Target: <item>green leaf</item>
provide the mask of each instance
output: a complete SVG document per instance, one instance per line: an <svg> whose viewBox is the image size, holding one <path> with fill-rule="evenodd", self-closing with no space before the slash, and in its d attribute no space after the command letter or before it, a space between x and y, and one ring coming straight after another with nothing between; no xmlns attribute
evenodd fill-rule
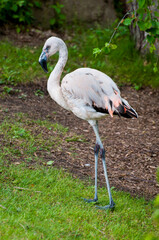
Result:
<svg viewBox="0 0 159 240"><path fill-rule="evenodd" d="M138 16L138 20L140 21L144 20L143 19L144 14L139 14Z"/></svg>
<svg viewBox="0 0 159 240"><path fill-rule="evenodd" d="M20 6L18 7L21 7L25 5L25 1L21 0L23 1L19 1L16 3Z"/></svg>
<svg viewBox="0 0 159 240"><path fill-rule="evenodd" d="M138 8L136 11L137 13L142 15L145 14L145 9L141 8Z"/></svg>
<svg viewBox="0 0 159 240"><path fill-rule="evenodd" d="M145 29L145 22L143 21L138 21L138 25L141 31L144 31Z"/></svg>
<svg viewBox="0 0 159 240"><path fill-rule="evenodd" d="M17 11L18 7L17 5L13 5L11 9L15 12Z"/></svg>
<svg viewBox="0 0 159 240"><path fill-rule="evenodd" d="M153 67L153 71L155 74L158 70L158 69L157 66Z"/></svg>
<svg viewBox="0 0 159 240"><path fill-rule="evenodd" d="M37 1L35 1L34 4L37 8L41 8L41 4L42 6L41 2Z"/></svg>
<svg viewBox="0 0 159 240"><path fill-rule="evenodd" d="M60 14L59 17L61 20L65 20L66 18L66 16L64 14Z"/></svg>
<svg viewBox="0 0 159 240"><path fill-rule="evenodd" d="M129 18L126 18L123 23L124 25L129 26L131 23L133 19Z"/></svg>
<svg viewBox="0 0 159 240"><path fill-rule="evenodd" d="M155 11L154 14L156 17L159 17L159 12Z"/></svg>
<svg viewBox="0 0 159 240"><path fill-rule="evenodd" d="M21 31L20 27L17 26L16 31L18 33L22 32Z"/></svg>
<svg viewBox="0 0 159 240"><path fill-rule="evenodd" d="M156 48L154 44L153 44L152 43L149 49L151 54L152 53L156 50Z"/></svg>
<svg viewBox="0 0 159 240"><path fill-rule="evenodd" d="M47 165L51 166L54 162L55 161L49 161L48 160Z"/></svg>
<svg viewBox="0 0 159 240"><path fill-rule="evenodd" d="M110 43L106 42L105 45L106 48L109 48L110 47Z"/></svg>
<svg viewBox="0 0 159 240"><path fill-rule="evenodd" d="M115 44L110 44L110 48L114 50L115 49L117 48L117 45Z"/></svg>
<svg viewBox="0 0 159 240"><path fill-rule="evenodd" d="M146 37L148 42L150 43L154 43L155 39L153 36L149 35L146 36L148 37Z"/></svg>
<svg viewBox="0 0 159 240"><path fill-rule="evenodd" d="M154 63L154 65L153 70L155 74L158 70L157 65L157 63ZM158 197L158 207L159 205L159 195ZM156 197L156 199L157 199L157 198ZM157 204L157 201L156 202Z"/></svg>
<svg viewBox="0 0 159 240"><path fill-rule="evenodd" d="M99 54L100 54L102 50L98 48L94 48L93 51L93 55L94 53L95 57Z"/></svg>
<svg viewBox="0 0 159 240"><path fill-rule="evenodd" d="M111 50L110 51L110 46L106 47L104 47L103 50L105 54L109 54Z"/></svg>
<svg viewBox="0 0 159 240"><path fill-rule="evenodd" d="M18 19L19 17L19 15L15 14L14 13L13 18Z"/></svg>
<svg viewBox="0 0 159 240"><path fill-rule="evenodd" d="M155 28L149 28L151 29L146 29L146 31L155 35L159 35L159 29Z"/></svg>
<svg viewBox="0 0 159 240"><path fill-rule="evenodd" d="M145 0L138 0L139 8L143 8L144 4L145 4Z"/></svg>
<svg viewBox="0 0 159 240"><path fill-rule="evenodd" d="M50 25L52 26L56 23L56 19L52 18L51 20L50 18Z"/></svg>
<svg viewBox="0 0 159 240"><path fill-rule="evenodd" d="M155 20L153 20L151 21L152 25L153 28L158 28L159 30L159 21Z"/></svg>
<svg viewBox="0 0 159 240"><path fill-rule="evenodd" d="M147 21L138 21L138 25L141 31L144 31L150 28L151 28L152 24L152 22L151 21L145 22Z"/></svg>
<svg viewBox="0 0 159 240"><path fill-rule="evenodd" d="M141 89L142 85L143 84L135 84L134 87L135 90L137 91Z"/></svg>
<svg viewBox="0 0 159 240"><path fill-rule="evenodd" d="M10 94L13 90L14 89L6 86L4 86L3 89L4 92Z"/></svg>

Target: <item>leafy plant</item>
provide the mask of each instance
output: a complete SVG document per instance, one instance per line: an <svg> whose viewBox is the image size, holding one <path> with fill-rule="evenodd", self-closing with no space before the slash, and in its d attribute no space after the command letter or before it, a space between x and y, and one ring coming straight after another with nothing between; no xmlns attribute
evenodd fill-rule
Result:
<svg viewBox="0 0 159 240"><path fill-rule="evenodd" d="M99 53L103 53L108 54L112 51L110 50L114 50L118 47L117 46L116 44L113 44L106 42L104 47L100 49L99 48L95 48L93 49L93 53L95 56L96 57Z"/></svg>
<svg viewBox="0 0 159 240"><path fill-rule="evenodd" d="M3 87L3 92L9 94L13 92L13 88L6 86Z"/></svg>
<svg viewBox="0 0 159 240"><path fill-rule="evenodd" d="M51 8L53 8L55 12L55 18L52 18L50 21L51 28L52 27L57 27L57 28L62 26L63 25L66 18L66 16L62 13L62 9L64 6L64 5L57 2L56 4L52 5L51 4Z"/></svg>
<svg viewBox="0 0 159 240"><path fill-rule="evenodd" d="M140 84L136 84L134 85L134 89L138 91L139 90L140 90L142 86L141 82Z"/></svg>
<svg viewBox="0 0 159 240"><path fill-rule="evenodd" d="M151 53L155 51L156 49L155 45L155 41L159 36L159 23L158 19L159 15L158 11L154 11L153 8L155 5L154 1L150 0L137 0L138 4L138 5L137 9L130 12L130 16L126 18L123 22L124 25L129 26L133 23L133 27L134 27L138 26L141 31L144 31L146 36L145 41L148 45L149 43L149 48Z"/></svg>
<svg viewBox="0 0 159 240"><path fill-rule="evenodd" d="M1 22L5 23L9 21L12 22L19 24L20 23L25 24L29 24L31 23L33 19L32 12L33 3L31 1L23 0L1 0L0 3L0 22Z"/></svg>
<svg viewBox="0 0 159 240"><path fill-rule="evenodd" d="M110 42L106 42L104 47L100 48L94 48L92 53L96 56L101 53L109 54L111 49L116 49L118 45L112 44L111 43L111 42L115 35L121 24L123 24L128 27L131 25L135 28L137 26L139 27L140 31L144 31L145 33L145 46L147 45L151 54L155 52L156 51L155 42L159 37L159 22L158 20L159 14L158 12L153 10L153 8L155 5L154 1L150 0L137 0L137 9L133 9L127 12L120 21L114 31L109 41ZM156 73L158 70L157 66L157 62L156 60L153 67L153 71ZM134 0L129 1L134 3ZM159 6L157 6L157 9L159 9Z"/></svg>
<svg viewBox="0 0 159 240"><path fill-rule="evenodd" d="M38 96L43 97L44 96L44 92L39 89L35 91L35 95Z"/></svg>

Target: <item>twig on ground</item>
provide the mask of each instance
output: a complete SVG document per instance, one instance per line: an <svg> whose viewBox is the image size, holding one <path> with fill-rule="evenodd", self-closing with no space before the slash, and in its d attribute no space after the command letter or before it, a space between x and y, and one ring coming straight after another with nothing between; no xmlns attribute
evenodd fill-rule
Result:
<svg viewBox="0 0 159 240"><path fill-rule="evenodd" d="M19 224L26 232L26 228L20 223Z"/></svg>
<svg viewBox="0 0 159 240"><path fill-rule="evenodd" d="M8 209L7 208L0 204L0 207L4 209Z"/></svg>
<svg viewBox="0 0 159 240"><path fill-rule="evenodd" d="M100 232L104 235L106 234L106 233L98 229L94 226L92 226L93 228Z"/></svg>
<svg viewBox="0 0 159 240"><path fill-rule="evenodd" d="M31 189L27 188L17 187L16 186L13 188L21 190L33 191L39 193L41 193L41 191L35 191Z"/></svg>

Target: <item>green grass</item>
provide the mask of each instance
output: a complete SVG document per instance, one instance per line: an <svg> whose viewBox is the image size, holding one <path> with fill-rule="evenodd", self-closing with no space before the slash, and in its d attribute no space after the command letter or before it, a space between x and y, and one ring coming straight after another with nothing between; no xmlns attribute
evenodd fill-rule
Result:
<svg viewBox="0 0 159 240"><path fill-rule="evenodd" d="M46 155L50 156L52 148L62 152L63 143L69 145L67 133L68 129L61 125L57 124L53 124L48 121L34 120L30 119L26 114L19 113L8 117L2 117L4 118L0 127L0 138L1 142L0 151L0 238L4 240L13 239L11 240L26 239L85 239L139 239L143 239L147 233L156 231L151 217L153 210L153 201L147 202L142 198L132 198L129 194L116 191L112 187L112 194L117 206L113 212L100 210L96 208L94 204L85 203L82 199L82 197L90 198L94 196L94 186L89 182L86 183L78 179L74 179L70 174L62 170L58 170L52 166L54 159L46 160ZM103 206L109 203L108 195L105 188L99 188L99 205ZM84 140L83 136L78 137L73 133L69 137L75 141ZM8 115L4 108L0 110L5 113L3 114ZM75 149L71 150L74 154Z"/></svg>
<svg viewBox="0 0 159 240"><path fill-rule="evenodd" d="M128 194L113 191L113 196L116 202L116 207L115 212L98 210L94 205L85 203L81 197L92 197L94 189L91 185L87 186L81 181L76 178L76 182L68 173L53 168L35 167L29 169L23 164L16 166L11 164L8 168L1 166L1 171L0 178L1 182L0 197L1 201L0 214L0 235L2 239L50 239L136 239L143 239L146 233L153 230L151 215L152 211L152 207L151 203L147 203L144 199L133 199ZM99 189L100 203L102 205L108 203L108 199L105 188Z"/></svg>
<svg viewBox="0 0 159 240"><path fill-rule="evenodd" d="M38 60L40 55L41 49L36 47L36 46L32 48L30 47L22 47L15 46L10 43L5 41L5 42L1 41L0 43L1 53L2 54L0 60L0 84L9 84L16 85L17 83L36 82L36 77L39 76L41 77L46 75L40 70Z"/></svg>
<svg viewBox="0 0 159 240"><path fill-rule="evenodd" d="M101 48L110 39L113 29L102 29L98 27L94 29L87 29L77 28L72 36L70 40L65 40L69 50L69 58L63 75L80 67L89 67L99 69L114 79L119 84L131 84L136 90L145 85L155 87L159 87L159 81L158 72L154 73L153 69L156 58L149 55L144 58L135 50L133 42L125 28L119 29L117 34L118 38L113 38L113 43L117 44L117 49L112 51L108 56L100 55L95 58L93 54L93 49L97 47ZM18 83L39 82L43 78L48 79L49 74L46 75L41 68L38 62L42 47L37 46L31 47L20 47L12 45L11 43L2 41L0 44L1 51L0 66L0 84L10 84L15 85ZM59 55L57 55L48 60L48 68L50 74L57 61ZM12 91L9 89L5 89L4 92ZM71 35L70 31L67 35ZM42 94L38 92L37 94Z"/></svg>
<svg viewBox="0 0 159 240"><path fill-rule="evenodd" d="M60 149L61 143L61 139L63 139L69 129L57 123L51 123L47 121L35 120L28 118L28 116L20 113L21 114L15 114L15 118L5 118L5 119L0 126L0 135L4 142L0 144L0 160L6 159L14 161L14 159L19 160L23 159L26 163L30 159L36 162L37 160L40 161L37 156L43 157L46 152L51 151L53 147L55 150ZM54 134L51 133L54 132Z"/></svg>

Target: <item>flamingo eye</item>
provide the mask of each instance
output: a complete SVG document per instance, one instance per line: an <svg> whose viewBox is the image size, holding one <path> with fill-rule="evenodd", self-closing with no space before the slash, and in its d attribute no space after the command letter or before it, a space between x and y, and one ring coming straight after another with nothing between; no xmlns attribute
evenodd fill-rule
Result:
<svg viewBox="0 0 159 240"><path fill-rule="evenodd" d="M46 48L45 49L47 53L51 47L50 46L46 46Z"/></svg>

